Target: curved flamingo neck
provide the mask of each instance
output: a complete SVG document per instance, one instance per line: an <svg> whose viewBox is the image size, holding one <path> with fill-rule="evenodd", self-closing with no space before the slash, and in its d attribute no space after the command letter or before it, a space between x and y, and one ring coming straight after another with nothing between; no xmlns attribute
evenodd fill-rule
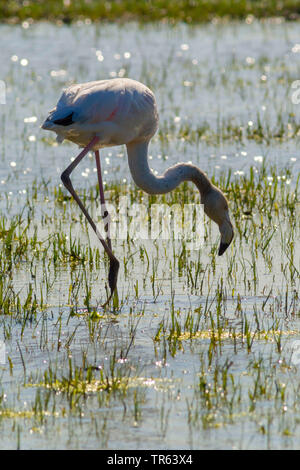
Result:
<svg viewBox="0 0 300 470"><path fill-rule="evenodd" d="M205 173L196 166L188 163L179 163L172 166L166 170L162 176L156 176L149 167L148 160L148 141L144 142L132 143L127 144L128 161L131 173L135 184L149 194L163 194L171 191L184 181L192 181L197 187L201 194L201 198L212 188L212 184L209 180Z"/></svg>

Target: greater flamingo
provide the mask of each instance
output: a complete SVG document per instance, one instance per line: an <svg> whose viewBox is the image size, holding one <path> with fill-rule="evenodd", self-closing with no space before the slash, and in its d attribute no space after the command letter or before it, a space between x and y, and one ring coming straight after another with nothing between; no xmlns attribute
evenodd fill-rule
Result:
<svg viewBox="0 0 300 470"><path fill-rule="evenodd" d="M150 194L163 194L171 191L184 181L192 181L198 188L205 213L218 225L221 235L221 240L218 254L222 255L230 244L233 238L233 228L230 220L227 201L223 193L213 185L203 171L193 164L185 163L179 163L167 169L162 176L155 176L148 164L148 145L158 126L158 115L155 97L151 90L141 83L127 78L119 78L79 84L75 84L64 90L55 108L51 111L42 126L43 129L53 131L57 134L57 141L61 142L65 139L69 140L84 148L82 152L77 156L61 175L62 182L74 198L101 242L110 260L110 265L108 281L111 292L105 305L109 302L116 287L119 267L119 262L113 254L109 233L109 217L105 207L105 202L101 171L99 152L100 148L125 144L127 149L129 167L134 181L138 187ZM91 150L95 151L100 197L103 210L102 217L107 217L107 223L105 227L107 234L106 240L103 238L73 187L69 176L83 158Z"/></svg>

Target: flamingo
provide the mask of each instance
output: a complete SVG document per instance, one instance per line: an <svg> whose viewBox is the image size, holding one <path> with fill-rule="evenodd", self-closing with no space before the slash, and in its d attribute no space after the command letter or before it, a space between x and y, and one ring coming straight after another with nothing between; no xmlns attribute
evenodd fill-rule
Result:
<svg viewBox="0 0 300 470"><path fill-rule="evenodd" d="M197 187L200 193L201 202L204 206L204 213L218 225L221 237L218 255L222 255L231 243L234 234L226 198L219 188L213 185L205 173L196 166L189 163L178 163L168 168L162 176L155 176L148 164L148 148L150 140L157 130L158 126L158 113L155 97L152 91L142 83L128 78L117 78L72 85L64 90L55 108L51 110L41 128L57 133L57 141L61 142L66 139L75 143L83 149L67 168L62 172L61 179L64 185L74 198L96 234L110 260L108 282L111 292L104 306L110 301L117 284L119 262L113 253L109 232L109 215L106 209L101 170L99 148L126 144L130 171L135 184L148 194L163 194L171 191L184 181L192 181ZM96 226L73 187L70 177L72 172L89 151L94 151L95 155L102 212L102 216L106 221L105 229L106 239L101 235Z"/></svg>

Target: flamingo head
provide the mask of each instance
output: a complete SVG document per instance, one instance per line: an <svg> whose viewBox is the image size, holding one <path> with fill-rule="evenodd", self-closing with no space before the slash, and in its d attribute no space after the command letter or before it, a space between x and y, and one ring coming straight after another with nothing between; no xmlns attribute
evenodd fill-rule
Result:
<svg viewBox="0 0 300 470"><path fill-rule="evenodd" d="M230 219L229 212L228 203L225 196L219 189L212 185L208 192L202 196L201 201L204 205L204 211L208 217L212 219L219 227L220 232L221 236L221 240L218 255L220 256L224 253L231 243L233 239L234 235L233 227Z"/></svg>

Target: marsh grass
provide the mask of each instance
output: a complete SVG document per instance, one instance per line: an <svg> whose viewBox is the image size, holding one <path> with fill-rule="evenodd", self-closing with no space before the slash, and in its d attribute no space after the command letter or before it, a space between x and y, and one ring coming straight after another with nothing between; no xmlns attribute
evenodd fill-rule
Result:
<svg viewBox="0 0 300 470"><path fill-rule="evenodd" d="M186 404L186 424L193 439L207 429L216 430L246 422L254 424L260 435L270 444L274 432L270 422L278 421L279 434L286 437L297 435L298 423L292 411L297 405L299 390L297 386L297 368L291 361L290 342L300 336L299 319L299 259L298 255L299 225L299 181L287 170L280 171L262 166L259 172L253 167L246 176L234 177L230 171L213 180L229 197L236 235L227 257L225 273L220 269L214 242L199 253L188 252L184 243L169 243L170 250L154 241L123 240L116 248L122 262L118 304L105 311L101 310L100 303L105 297L105 282L107 262L97 244L87 243L88 228L84 219L74 216L76 207L61 190L35 183L18 215L9 217L5 209L1 215L0 260L3 275L0 281L1 311L1 327L8 349L8 362L2 373L9 374L11 383L22 376L19 394L34 396L24 409L17 406L14 396L3 398L0 404L1 425L5 427L6 421L23 422L17 433L29 422L33 429L39 429L51 420L81 419L92 406L104 409L123 407L122 420L142 427L147 421L147 403L154 394L160 405L161 434L168 437L170 420L177 400L183 393ZM169 195L148 197L147 204L197 202L199 196L191 185L185 184ZM175 370L169 374L167 365L186 356L192 358L196 355L199 359L194 363L195 373L190 376L188 392L184 392L184 382ZM114 183L106 185L110 200L117 204L124 193L132 200L146 202L145 195L136 188ZM92 187L82 196L93 214L97 209L99 197L96 187ZM201 304L179 305L175 293L179 286L185 289L187 297L196 295ZM45 356L45 367L39 366L34 373L30 359L30 351L33 345ZM209 220L205 221L205 241L218 234ZM100 420L88 415L106 429L101 435L104 440L109 436L105 414ZM152 345L153 354L146 363L140 356L144 348L148 355ZM163 307L160 300L167 287L171 289ZM165 394L170 398L168 410L160 397ZM237 367L238 359L243 361L243 372ZM144 281L135 275L143 271ZM265 410L263 403L274 404ZM277 280L283 277L285 281L281 286ZM254 296L251 302L246 302L249 295ZM46 198L47 210L42 209Z"/></svg>
<svg viewBox="0 0 300 470"><path fill-rule="evenodd" d="M298 2L294 0L288 0L283 3L277 0L267 0L262 3L245 0L237 0L233 2L226 0L220 0L216 2L209 0L192 1L188 0L180 0L176 2L168 0L152 0L145 2L134 0L127 0L120 2L114 0L109 2L92 0L88 2L81 0L75 0L69 3L58 0L52 1L48 3L32 1L25 2L17 1L9 1L2 4L0 11L0 20L22 21L30 18L34 20L59 20L68 23L80 19L89 19L95 21L137 20L141 22L162 21L172 23L182 21L189 23L196 23L210 21L215 18L221 18L242 19L250 15L260 18L279 16L294 20L299 14Z"/></svg>

